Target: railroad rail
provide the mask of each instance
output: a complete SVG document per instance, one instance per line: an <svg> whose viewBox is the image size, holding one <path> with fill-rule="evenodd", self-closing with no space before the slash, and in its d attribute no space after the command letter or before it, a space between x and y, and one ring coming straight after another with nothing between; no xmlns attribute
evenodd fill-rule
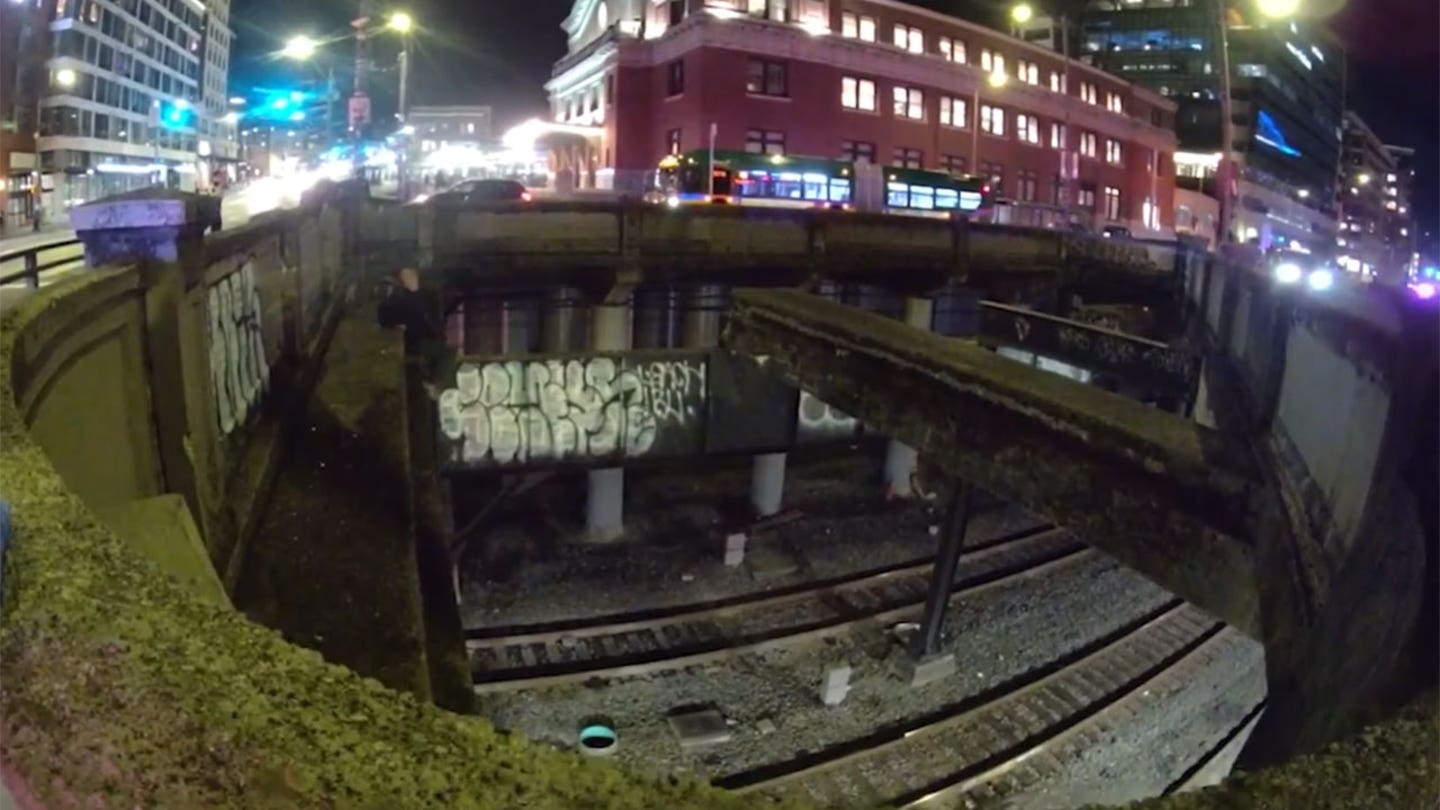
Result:
<svg viewBox="0 0 1440 810"><path fill-rule="evenodd" d="M0 287L23 282L28 289L35 289L40 286L41 276L51 270L72 265L84 260L80 239L71 238L11 251L0 252ZM41 258L43 253L59 253L64 255ZM8 266L22 268L17 271L6 272Z"/></svg>
<svg viewBox="0 0 1440 810"><path fill-rule="evenodd" d="M1244 638L1198 608L1176 600L1059 660L938 712L790 761L716 779L716 785L738 791L807 797L823 806L896 806L913 808L995 806L1064 771L1067 763L1098 745L1126 716L1146 710L1149 704L1182 687L1217 659L1236 653Z"/></svg>
<svg viewBox="0 0 1440 810"><path fill-rule="evenodd" d="M679 669L844 633L858 625L899 621L916 616L926 599L932 556L836 579L713 603L686 606L655 615L655 611L607 616L588 621L471 631L467 640L475 692L488 693L544 687L602 678L619 678ZM988 591L1042 575L1095 553L1060 529L1045 527L974 546L961 553L961 573L952 587L952 599L977 596Z"/></svg>

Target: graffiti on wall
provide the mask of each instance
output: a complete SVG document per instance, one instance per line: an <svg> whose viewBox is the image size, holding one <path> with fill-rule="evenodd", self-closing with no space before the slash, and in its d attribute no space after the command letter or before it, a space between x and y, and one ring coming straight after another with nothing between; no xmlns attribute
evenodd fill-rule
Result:
<svg viewBox="0 0 1440 810"><path fill-rule="evenodd" d="M458 461L470 465L497 465L616 456L634 457L661 453L668 437L683 433L686 443L696 442L706 410L706 371L704 358L666 359L596 357L464 364L457 370L455 386L439 395L439 429L443 438L458 445Z"/></svg>
<svg viewBox="0 0 1440 810"><path fill-rule="evenodd" d="M246 421L267 390L270 368L266 358L261 326L261 300L255 283L254 256L246 258L239 270L228 275L208 290L210 368L218 425L223 435L227 435Z"/></svg>
<svg viewBox="0 0 1440 810"><path fill-rule="evenodd" d="M859 423L855 418L831 406L802 389L799 396L798 413L796 429L796 439L800 442L810 442L848 438L856 435L859 429Z"/></svg>

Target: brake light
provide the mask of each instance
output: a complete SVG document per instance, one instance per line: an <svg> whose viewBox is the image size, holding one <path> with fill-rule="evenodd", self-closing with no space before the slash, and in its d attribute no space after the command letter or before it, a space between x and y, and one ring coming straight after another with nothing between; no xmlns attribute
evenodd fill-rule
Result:
<svg viewBox="0 0 1440 810"><path fill-rule="evenodd" d="M523 201L528 202L532 200L532 195L528 192L522 192L520 199Z"/></svg>
<svg viewBox="0 0 1440 810"><path fill-rule="evenodd" d="M982 188L982 194L989 194L991 191L991 187L988 185L984 185Z"/></svg>

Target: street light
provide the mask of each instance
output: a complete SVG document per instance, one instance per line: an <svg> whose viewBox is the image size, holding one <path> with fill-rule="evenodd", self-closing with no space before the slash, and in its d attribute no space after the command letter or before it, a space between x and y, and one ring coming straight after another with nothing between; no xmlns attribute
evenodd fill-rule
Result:
<svg viewBox="0 0 1440 810"><path fill-rule="evenodd" d="M974 118L972 149L972 158L974 162L974 172L977 176L980 171L980 134L982 117L981 113L980 92L981 86L977 84L973 98L972 106ZM988 74L986 78L986 83L990 88L997 89L1004 87L1009 79L1003 71L996 70Z"/></svg>
<svg viewBox="0 0 1440 810"><path fill-rule="evenodd" d="M1359 184L1364 185L1369 183L1371 179L1370 175L1365 173L1361 173L1357 178Z"/></svg>
<svg viewBox="0 0 1440 810"><path fill-rule="evenodd" d="M406 128L407 119L408 83L412 43L411 33L414 27L414 20L408 12L398 11L391 14L386 27L401 35L402 40L397 111L397 117L402 134ZM400 199L408 199L407 187L409 155L413 141L407 140L402 146L398 155L397 193Z"/></svg>
<svg viewBox="0 0 1440 810"><path fill-rule="evenodd" d="M390 17L387 24L390 29L402 34L407 34L413 29L413 19L410 14L402 11L393 13Z"/></svg>
<svg viewBox="0 0 1440 810"><path fill-rule="evenodd" d="M1257 6L1263 15L1272 18L1284 18L1294 15L1299 9L1301 0L1258 0Z"/></svg>
<svg viewBox="0 0 1440 810"><path fill-rule="evenodd" d="M78 79L77 73L73 69L67 68L62 68L56 72L55 79L60 86L68 88L75 86Z"/></svg>
<svg viewBox="0 0 1440 810"><path fill-rule="evenodd" d="M288 40L282 50L282 55L287 58L302 61L310 59L316 52L319 44L312 38L304 35L299 35Z"/></svg>
<svg viewBox="0 0 1440 810"><path fill-rule="evenodd" d="M1020 25L1027 23L1033 18L1033 8L1027 4L1023 3L1012 7L1010 16L1013 22ZM1279 2L1279 0L1274 1Z"/></svg>

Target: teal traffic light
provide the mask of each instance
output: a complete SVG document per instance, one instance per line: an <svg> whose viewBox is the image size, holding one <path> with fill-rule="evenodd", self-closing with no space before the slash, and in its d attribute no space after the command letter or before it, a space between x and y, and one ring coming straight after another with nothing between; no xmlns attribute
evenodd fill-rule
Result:
<svg viewBox="0 0 1440 810"><path fill-rule="evenodd" d="M195 112L193 108L188 102L181 100L162 103L160 111L160 123L162 127L173 129L185 128L194 126Z"/></svg>

